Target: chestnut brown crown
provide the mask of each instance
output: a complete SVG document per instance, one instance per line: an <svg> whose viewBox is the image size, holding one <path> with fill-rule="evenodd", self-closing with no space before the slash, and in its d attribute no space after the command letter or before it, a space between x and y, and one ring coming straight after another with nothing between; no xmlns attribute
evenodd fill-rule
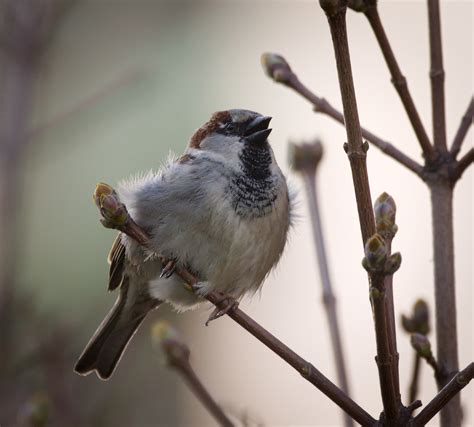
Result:
<svg viewBox="0 0 474 427"><path fill-rule="evenodd" d="M265 143L272 129L268 128L271 118L249 110L239 109L232 109L230 110L216 112L211 116L210 120L197 130L191 138L189 145L192 148L201 148L201 143L207 138L215 134L219 134L225 136L241 138L243 142L258 144Z"/></svg>

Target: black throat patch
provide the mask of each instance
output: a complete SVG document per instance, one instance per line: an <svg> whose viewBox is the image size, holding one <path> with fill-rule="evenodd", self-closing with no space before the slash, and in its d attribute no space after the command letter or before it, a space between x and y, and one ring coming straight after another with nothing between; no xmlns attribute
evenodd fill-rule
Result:
<svg viewBox="0 0 474 427"><path fill-rule="evenodd" d="M240 155L241 167L241 172L235 174L231 177L229 191L232 201L232 205L236 213L240 216L249 218L265 216L271 212L278 193L278 180L282 178L276 174L272 175L270 168L272 160L268 143L261 145L246 144Z"/></svg>

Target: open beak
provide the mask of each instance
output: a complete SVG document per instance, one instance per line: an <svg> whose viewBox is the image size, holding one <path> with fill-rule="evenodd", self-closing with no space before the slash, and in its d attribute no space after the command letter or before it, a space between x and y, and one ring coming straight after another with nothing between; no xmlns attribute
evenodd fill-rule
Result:
<svg viewBox="0 0 474 427"><path fill-rule="evenodd" d="M269 124L271 120L271 117L265 116L259 116L248 124L245 134L245 139L251 143L260 144L264 143L267 139L272 130L272 128L268 129Z"/></svg>

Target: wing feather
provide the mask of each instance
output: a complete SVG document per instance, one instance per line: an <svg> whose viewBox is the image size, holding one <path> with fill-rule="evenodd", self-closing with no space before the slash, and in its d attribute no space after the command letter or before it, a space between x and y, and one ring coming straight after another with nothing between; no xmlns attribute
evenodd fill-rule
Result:
<svg viewBox="0 0 474 427"><path fill-rule="evenodd" d="M119 287L123 280L125 264L125 247L121 240L121 234L119 234L115 240L109 253L108 257L108 261L110 265L109 273L109 277L108 290L112 291Z"/></svg>

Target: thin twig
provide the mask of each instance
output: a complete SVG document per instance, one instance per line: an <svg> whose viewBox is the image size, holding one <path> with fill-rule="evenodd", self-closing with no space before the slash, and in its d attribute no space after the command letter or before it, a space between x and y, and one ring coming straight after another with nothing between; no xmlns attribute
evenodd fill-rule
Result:
<svg viewBox="0 0 474 427"><path fill-rule="evenodd" d="M344 118L348 142L347 143L346 150L351 166L356 199L362 236L363 244L375 233L375 223L370 192L366 161L366 154L367 148L363 143L353 82L347 36L345 16L346 8L344 7L335 14L328 17L334 48L344 114Z"/></svg>
<svg viewBox="0 0 474 427"><path fill-rule="evenodd" d="M416 399L418 392L419 375L420 371L421 364L420 363L420 356L415 351L414 356L413 369L412 373L412 377L409 389L409 402L414 402Z"/></svg>
<svg viewBox="0 0 474 427"><path fill-rule="evenodd" d="M377 350L376 362L378 367L381 392L384 408L386 418L391 421L396 420L399 416L400 401L395 382L396 375L394 373L395 359L392 355L389 336L390 330L388 321L389 315L385 301L387 297L383 284L384 277L372 275L371 278L372 287L371 294L371 300L373 311L375 327Z"/></svg>
<svg viewBox="0 0 474 427"><path fill-rule="evenodd" d="M189 363L177 368L195 395L203 405L221 426L229 427L233 427L234 425L225 414L220 407L208 392Z"/></svg>
<svg viewBox="0 0 474 427"><path fill-rule="evenodd" d="M436 360L432 352L431 348L431 344L427 336L419 333L414 333L411 337L411 344L419 356L427 362L429 366L433 369L435 377L437 381L442 381L446 373L442 369Z"/></svg>
<svg viewBox="0 0 474 427"><path fill-rule="evenodd" d="M461 148L461 146L465 139L467 133L469 129L473 122L474 112L474 98L471 97L471 99L466 111L461 120L460 124L453 141L450 151L454 159L458 154Z"/></svg>
<svg viewBox="0 0 474 427"><path fill-rule="evenodd" d="M397 232L396 216L397 208L394 199L384 191L377 199L374 204L374 209L377 233L383 238L385 244L386 256L392 260L396 260L400 257L400 263L402 258L398 254L391 255L392 242ZM397 396L400 404L399 375L399 356L397 347L396 332L396 326L394 310L393 283L393 272L386 274L384 280L385 304L388 341L389 351L392 359L388 361L392 364L391 372L393 377L392 382L394 389L394 395Z"/></svg>
<svg viewBox="0 0 474 427"><path fill-rule="evenodd" d="M420 426L426 425L453 397L458 396L460 391L471 381L474 375L474 363L471 362L465 369L457 373L445 387L434 397L414 419L415 425ZM452 425L459 425L457 424L449 424Z"/></svg>
<svg viewBox="0 0 474 427"><path fill-rule="evenodd" d="M278 79L272 76L271 66L263 65L268 68L266 71L276 81L292 89L312 104L315 112L325 114L344 126L344 117L342 113L331 105L327 100L316 95L306 86L300 81L298 77L291 69L288 64L281 56L274 54L264 54L261 61L264 62L267 56L271 56L280 58L282 62L278 66ZM384 153L398 162L416 174L421 177L423 173L423 167L397 148L391 143L377 136L365 128L361 127L362 137L379 149Z"/></svg>
<svg viewBox="0 0 474 427"><path fill-rule="evenodd" d="M302 174L307 195L314 240L319 268L322 288L322 302L326 313L338 380L338 385L345 393L350 394L345 365L344 356L339 324L338 315L336 308L336 298L333 291L329 271L320 216L320 211L317 197L316 184L317 169L323 154L323 148L320 141L315 141L314 143L310 143L293 146L292 166L294 170ZM344 423L346 427L350 427L354 425L351 417L344 413Z"/></svg>
<svg viewBox="0 0 474 427"><path fill-rule="evenodd" d="M329 273L327 258L322 230L319 206L316 193L315 176L305 176L305 182L307 191L309 208L310 208L313 232L317 254L322 286L322 298L328 321L333 350L336 361L336 367L340 387L349 394L347 377L345 367L344 357L336 307L336 298L333 291Z"/></svg>
<svg viewBox="0 0 474 427"><path fill-rule="evenodd" d="M221 426L230 427L234 426L222 409L210 394L196 374L190 363L190 356L191 352L189 348L176 330L165 322L157 322L152 329L152 334L153 342L159 346L164 354L168 366L178 371L182 376L195 396Z"/></svg>
<svg viewBox="0 0 474 427"><path fill-rule="evenodd" d="M402 73L396 59L386 34L377 9L376 3L375 6L367 8L365 14L372 28L380 47L391 75L391 80L400 98L422 149L425 158L430 159L433 153L433 149L430 141L409 91L406 79Z"/></svg>
<svg viewBox="0 0 474 427"><path fill-rule="evenodd" d="M466 154L458 161L456 169L456 175L457 179L459 179L467 168L474 162L474 148L470 148Z"/></svg>
<svg viewBox="0 0 474 427"><path fill-rule="evenodd" d="M311 383L363 426L372 426L376 420L312 365L271 334L241 310L235 306L225 313L300 373L305 379ZM129 215L125 205L121 203L115 190L106 184L99 184L94 193L94 197L103 217L102 223L105 227L119 230L156 254L165 266L168 260L158 254L152 245L148 236L133 220ZM187 283L191 291L197 282L196 278L184 268L177 267L175 273ZM221 310L225 309L230 302L211 291L205 298ZM103 201L107 202L106 206Z"/></svg>
<svg viewBox="0 0 474 427"><path fill-rule="evenodd" d="M377 136L365 128L361 127L362 137L379 149L385 154L397 161L419 176L423 173L423 167L417 162L405 154L391 143ZM342 124L345 125L343 114L335 108L325 99L319 97L313 93L305 86L301 82L295 74L291 79L289 86L313 104L314 110L319 113L325 114Z"/></svg>
<svg viewBox="0 0 474 427"><path fill-rule="evenodd" d="M366 162L366 155L367 147L363 143L358 114L350 60L345 18L346 8L345 2L326 0L320 0L320 4L326 13L330 27L335 55L344 114L348 142L345 147L351 166L363 242L364 245L375 233L375 222L371 199ZM396 337L390 337L391 329L388 325L390 316L386 308L394 305L385 302L384 276L376 273L370 275L372 301L377 345L377 363L379 370L380 385L385 415L388 420L398 421L399 417L401 404L397 386L394 382L397 377L394 360L396 355L392 354L390 342L394 341Z"/></svg>
<svg viewBox="0 0 474 427"><path fill-rule="evenodd" d="M445 74L443 66L443 62L439 0L427 0L428 9L429 25L430 57L430 62L431 66L430 71L432 102L432 111L433 135L434 145L439 152L447 152L446 137L445 98L444 84Z"/></svg>
<svg viewBox="0 0 474 427"><path fill-rule="evenodd" d="M395 306L393 292L393 275L391 274L385 276L384 280L385 304L385 311L387 318L387 335L389 352L390 356L389 361L391 365L390 369L392 376L393 393L396 397L398 407L401 403L400 396L399 363L399 355L397 345L395 313ZM388 255L391 255L391 239L385 238Z"/></svg>

